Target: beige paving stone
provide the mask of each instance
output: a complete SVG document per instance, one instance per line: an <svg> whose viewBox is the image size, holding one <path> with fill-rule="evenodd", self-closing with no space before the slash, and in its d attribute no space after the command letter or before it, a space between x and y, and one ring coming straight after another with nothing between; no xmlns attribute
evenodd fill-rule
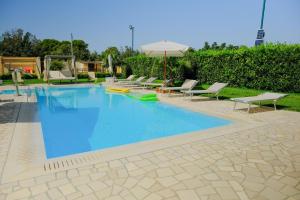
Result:
<svg viewBox="0 0 300 200"><path fill-rule="evenodd" d="M53 188L49 190L47 191L49 192L47 192L50 198L53 199L58 199L64 196L62 194L57 188Z"/></svg>
<svg viewBox="0 0 300 200"><path fill-rule="evenodd" d="M24 188L24 189L19 190L8 194L7 196L7 200L11 200L25 198L29 197L31 194L28 188Z"/></svg>
<svg viewBox="0 0 300 200"><path fill-rule="evenodd" d="M80 185L76 187L83 195L87 195L93 193L93 190L87 185Z"/></svg>
<svg viewBox="0 0 300 200"><path fill-rule="evenodd" d="M259 192L264 189L265 186L263 184L252 182L246 181L242 183L243 187L254 192Z"/></svg>
<svg viewBox="0 0 300 200"><path fill-rule="evenodd" d="M249 200L248 196L247 195L244 191L240 191L238 192L237 193L238 197L239 195L240 200Z"/></svg>
<svg viewBox="0 0 300 200"><path fill-rule="evenodd" d="M71 178L71 181L74 186L75 184L75 186L89 183L91 181L89 177L90 176L79 176Z"/></svg>
<svg viewBox="0 0 300 200"><path fill-rule="evenodd" d="M194 177L189 174L185 172L178 174L174 177L179 181L180 181L192 178L192 177Z"/></svg>
<svg viewBox="0 0 300 200"><path fill-rule="evenodd" d="M90 195L83 196L78 198L77 200L98 200L98 198L93 194L88 194Z"/></svg>
<svg viewBox="0 0 300 200"><path fill-rule="evenodd" d="M134 178L129 177L126 181L124 185L123 186L129 189L135 186L138 182L138 180Z"/></svg>
<svg viewBox="0 0 300 200"><path fill-rule="evenodd" d="M238 195L230 188L228 187L219 187L221 188L216 188L216 190L218 193L222 198L223 199L239 199Z"/></svg>
<svg viewBox="0 0 300 200"><path fill-rule="evenodd" d="M132 163L128 163L125 165L127 170L130 171L135 170L139 169L138 168L135 164L131 162Z"/></svg>
<svg viewBox="0 0 300 200"><path fill-rule="evenodd" d="M123 190L123 188L121 186L117 185L113 185L112 188L112 195L119 195Z"/></svg>
<svg viewBox="0 0 300 200"><path fill-rule="evenodd" d="M157 169L156 171L159 177L165 177L174 175L174 172L169 168L159 168L161 169Z"/></svg>
<svg viewBox="0 0 300 200"><path fill-rule="evenodd" d="M204 174L203 177L208 180L210 181L219 180L219 177L214 173L207 173L209 174Z"/></svg>
<svg viewBox="0 0 300 200"><path fill-rule="evenodd" d="M38 200L49 200L49 197L45 194L47 193L41 193L41 194L34 196L33 199Z"/></svg>
<svg viewBox="0 0 300 200"><path fill-rule="evenodd" d="M97 200L98 199L105 199L109 197L110 197L112 189L112 187L105 187L107 188L103 188L96 191Z"/></svg>
<svg viewBox="0 0 300 200"><path fill-rule="evenodd" d="M78 169L72 169L67 171L67 176L70 178L74 177L79 176L79 174L77 170Z"/></svg>
<svg viewBox="0 0 300 200"><path fill-rule="evenodd" d="M59 180L55 180L48 183L48 184L50 188L57 187L61 185L67 184L68 183L68 179L57 179Z"/></svg>
<svg viewBox="0 0 300 200"><path fill-rule="evenodd" d="M72 184L67 184L59 187L60 191L64 194L62 195L68 195L72 193L76 192L76 190Z"/></svg>
<svg viewBox="0 0 300 200"><path fill-rule="evenodd" d="M267 188L264 189L261 193L262 196L265 197L270 200L281 200L286 198L287 196L277 191L273 190L272 189L267 187Z"/></svg>
<svg viewBox="0 0 300 200"><path fill-rule="evenodd" d="M109 162L109 166L112 168L116 168L124 166L123 165L123 163L119 160L114 160Z"/></svg>
<svg viewBox="0 0 300 200"><path fill-rule="evenodd" d="M133 195L138 199L144 199L149 193L148 191L139 186L136 186L130 190Z"/></svg>
<svg viewBox="0 0 300 200"><path fill-rule="evenodd" d="M208 196L212 194L216 194L216 192L212 186L208 185L206 186L204 186L196 189L197 194L201 197L202 196Z"/></svg>
<svg viewBox="0 0 300 200"><path fill-rule="evenodd" d="M281 190L280 191L281 193L286 195L289 196L293 196L297 194L300 194L300 191L294 187L290 186L291 185L287 185Z"/></svg>
<svg viewBox="0 0 300 200"><path fill-rule="evenodd" d="M235 191L243 191L243 189L241 185L237 182L235 181L229 181L230 184Z"/></svg>
<svg viewBox="0 0 300 200"><path fill-rule="evenodd" d="M105 199L107 200L124 200L119 196L112 196L107 198Z"/></svg>
<svg viewBox="0 0 300 200"><path fill-rule="evenodd" d="M151 194L144 199L146 200L162 200L162 197L156 194Z"/></svg>
<svg viewBox="0 0 300 200"><path fill-rule="evenodd" d="M91 187L91 190L92 188L95 192L96 191L106 188L107 187L109 187L101 181L94 181L87 184Z"/></svg>
<svg viewBox="0 0 300 200"><path fill-rule="evenodd" d="M165 177L163 178L158 178L157 181L162 185L165 187L168 187L177 183L179 182L174 178L172 177Z"/></svg>
<svg viewBox="0 0 300 200"><path fill-rule="evenodd" d="M30 187L36 184L33 178L29 179L28 179L20 181L20 186L23 187Z"/></svg>
<svg viewBox="0 0 300 200"><path fill-rule="evenodd" d="M55 180L55 176L53 174L47 175L46 175L34 178L36 179L36 183L38 184L45 183L50 181Z"/></svg>
<svg viewBox="0 0 300 200"><path fill-rule="evenodd" d="M147 177L145 177L137 184L139 185L146 189L150 188L156 181L155 180L155 179Z"/></svg>
<svg viewBox="0 0 300 200"><path fill-rule="evenodd" d="M172 190L168 188L161 190L156 193L158 194L164 198L168 198L174 196L175 194L176 193Z"/></svg>
<svg viewBox="0 0 300 200"><path fill-rule="evenodd" d="M291 186L296 186L299 182L300 181L296 179L288 176L286 176L282 178L281 177L280 182L281 182L285 184L287 184Z"/></svg>
<svg viewBox="0 0 300 200"><path fill-rule="evenodd" d="M192 178L192 179L183 180L182 182L188 189L192 189L204 186L205 184L203 182L196 178Z"/></svg>
<svg viewBox="0 0 300 200"><path fill-rule="evenodd" d="M77 199L82 196L82 193L78 192L73 192L73 193L66 195L67 200L70 200Z"/></svg>
<svg viewBox="0 0 300 200"><path fill-rule="evenodd" d="M48 186L47 188L46 184L40 184L38 185L32 186L30 189L33 196L34 196L41 193L46 192L48 190Z"/></svg>
<svg viewBox="0 0 300 200"><path fill-rule="evenodd" d="M176 191L177 194L181 200L200 200L200 199L197 195L194 190L183 190L179 191Z"/></svg>

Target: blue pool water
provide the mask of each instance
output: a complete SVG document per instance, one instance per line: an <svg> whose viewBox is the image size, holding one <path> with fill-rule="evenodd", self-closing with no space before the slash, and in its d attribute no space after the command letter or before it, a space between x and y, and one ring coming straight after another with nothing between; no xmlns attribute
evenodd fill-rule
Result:
<svg viewBox="0 0 300 200"><path fill-rule="evenodd" d="M0 90L0 95L3 94L16 94L16 90ZM27 90L26 90L21 89L19 90L20 94L26 94Z"/></svg>
<svg viewBox="0 0 300 200"><path fill-rule="evenodd" d="M100 87L71 87L69 88L37 88L36 91L39 107L39 111L47 157L51 158L101 149L122 145L174 135L226 125L232 122L227 120L189 111L166 104L158 102L144 102L130 98L125 95L115 94L107 94L104 88Z"/></svg>

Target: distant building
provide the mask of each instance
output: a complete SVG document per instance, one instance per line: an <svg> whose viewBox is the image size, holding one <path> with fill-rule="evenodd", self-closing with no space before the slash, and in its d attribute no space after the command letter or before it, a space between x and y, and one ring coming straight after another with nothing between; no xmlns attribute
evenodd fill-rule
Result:
<svg viewBox="0 0 300 200"><path fill-rule="evenodd" d="M17 68L21 68L25 73L36 74L40 79L41 71L41 62L40 57L14 57L0 56L0 75L11 73L9 71Z"/></svg>
<svg viewBox="0 0 300 200"><path fill-rule="evenodd" d="M94 72L109 73L109 69L108 68L103 66L103 62L101 61L76 61L76 66L78 73L87 72ZM122 73L122 68L118 66L117 69L117 73Z"/></svg>

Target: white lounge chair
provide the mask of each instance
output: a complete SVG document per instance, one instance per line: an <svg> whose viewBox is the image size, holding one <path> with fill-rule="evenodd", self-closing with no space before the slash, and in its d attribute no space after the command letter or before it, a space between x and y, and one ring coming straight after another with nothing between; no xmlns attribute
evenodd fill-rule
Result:
<svg viewBox="0 0 300 200"><path fill-rule="evenodd" d="M88 76L89 80L91 80L95 81L97 79L95 73L96 72L88 72Z"/></svg>
<svg viewBox="0 0 300 200"><path fill-rule="evenodd" d="M125 79L117 79L116 81L120 82L127 81L133 81L133 80L135 77L135 75L131 75L129 76Z"/></svg>
<svg viewBox="0 0 300 200"><path fill-rule="evenodd" d="M128 81L122 82L118 82L115 84L126 85L136 85L142 82L145 78L146 77L142 76L140 77L134 81Z"/></svg>
<svg viewBox="0 0 300 200"><path fill-rule="evenodd" d="M153 81L154 81L158 78L154 77L151 77L144 82L139 82L135 84L125 85L123 86L128 87L141 88L145 88L145 84L153 83Z"/></svg>
<svg viewBox="0 0 300 200"><path fill-rule="evenodd" d="M168 91L168 92L170 96L171 91L182 91L180 92L191 90L197 85L198 81L194 80L186 79L182 85L183 86L177 87L161 87L160 90L163 91Z"/></svg>
<svg viewBox="0 0 300 200"><path fill-rule="evenodd" d="M161 83L152 83L154 82L148 83L145 82L143 83L144 87L147 87L145 88L150 87L165 87L169 84L171 80L169 79Z"/></svg>
<svg viewBox="0 0 300 200"><path fill-rule="evenodd" d="M261 101L265 101L272 100L274 105L274 109L276 110L276 104L278 100L288 95L287 94L277 93L275 93L267 92L256 96L247 97L235 98L231 98L232 101L235 101L234 107L233 109L235 110L237 102L244 103L248 104L248 113L250 112L251 104L255 102L259 102L260 105Z"/></svg>
<svg viewBox="0 0 300 200"><path fill-rule="evenodd" d="M190 95L191 99L194 94L214 94L217 98L218 101L218 95L220 91L228 85L228 83L220 83L216 82L207 89L205 90L192 90L184 91L184 94Z"/></svg>
<svg viewBox="0 0 300 200"><path fill-rule="evenodd" d="M65 80L75 80L75 77L70 76L66 76L66 75L59 71L52 71L52 70L48 72L48 80L60 80L58 81Z"/></svg>

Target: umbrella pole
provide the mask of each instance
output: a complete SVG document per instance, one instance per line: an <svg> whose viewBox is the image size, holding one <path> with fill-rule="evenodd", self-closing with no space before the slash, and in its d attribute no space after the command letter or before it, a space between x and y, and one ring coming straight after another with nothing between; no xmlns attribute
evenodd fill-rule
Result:
<svg viewBox="0 0 300 200"><path fill-rule="evenodd" d="M166 51L165 49L164 56L164 84L166 81L166 64L167 66L166 57Z"/></svg>

